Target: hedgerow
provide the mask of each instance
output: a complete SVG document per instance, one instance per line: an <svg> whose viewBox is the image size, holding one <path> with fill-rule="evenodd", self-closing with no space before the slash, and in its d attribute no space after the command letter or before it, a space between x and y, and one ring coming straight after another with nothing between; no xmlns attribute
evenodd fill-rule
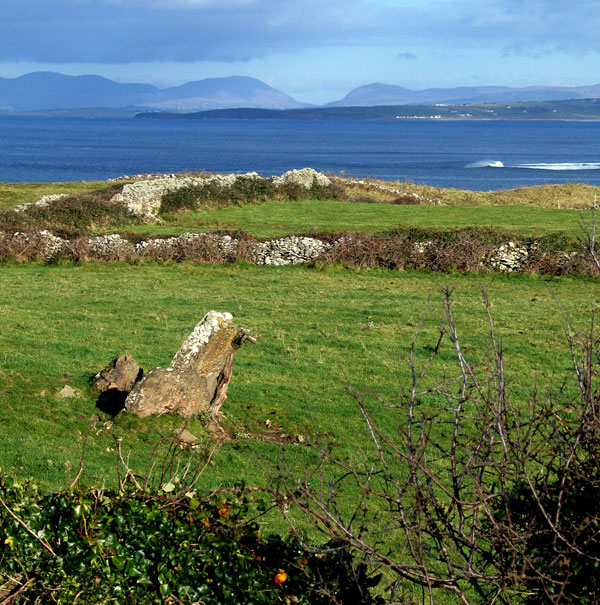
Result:
<svg viewBox="0 0 600 605"><path fill-rule="evenodd" d="M194 491L175 497L160 491L140 491L135 488L117 492L99 489L71 489L57 493L43 493L34 480L19 484L3 474L0 478L0 575L4 584L0 597L13 598L13 603L201 603L208 605L263 603L377 603L368 590L379 580L366 577L364 567L355 566L347 550L333 547L310 548L296 537L262 536L261 525L250 513L251 499L242 486L224 495L201 498ZM266 503L252 502L254 509L264 510Z"/></svg>
<svg viewBox="0 0 600 605"><path fill-rule="evenodd" d="M93 229L102 229L137 221L124 206L110 200L123 189L121 184L101 190L69 196L51 201L44 206L37 206L33 205L23 212L16 212L9 210L0 211L0 230L9 232L48 229L61 236L74 236Z"/></svg>
<svg viewBox="0 0 600 605"><path fill-rule="evenodd" d="M270 179L259 179L240 175L231 186L224 186L217 182L206 183L202 186L194 186L184 187L164 194L161 199L160 214L166 215L187 210L209 209L262 202L275 199L295 200L302 199L340 199L345 195L343 186L333 183L327 186L319 185L315 179L311 187L307 189L294 182L285 183L281 186L276 186Z"/></svg>

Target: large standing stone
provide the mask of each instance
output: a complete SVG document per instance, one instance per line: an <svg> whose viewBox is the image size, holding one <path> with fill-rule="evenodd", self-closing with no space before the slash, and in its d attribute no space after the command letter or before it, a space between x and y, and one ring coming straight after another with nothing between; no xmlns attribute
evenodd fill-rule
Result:
<svg viewBox="0 0 600 605"><path fill-rule="evenodd" d="M226 312L211 311L196 326L177 352L167 368L154 368L139 382L133 388L125 402L125 409L142 417L170 412L175 412L186 417L202 415L208 420L214 419L225 400L227 389L232 373L234 355L245 340L255 341L246 330L238 330L234 327L232 315Z"/></svg>

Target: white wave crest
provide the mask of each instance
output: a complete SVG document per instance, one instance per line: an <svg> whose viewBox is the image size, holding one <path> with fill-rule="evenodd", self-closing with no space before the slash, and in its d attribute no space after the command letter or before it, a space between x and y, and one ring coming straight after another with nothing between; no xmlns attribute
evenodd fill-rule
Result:
<svg viewBox="0 0 600 605"><path fill-rule="evenodd" d="M538 170L552 170L556 171L583 170L600 170L600 163L596 162L582 163L572 163L566 162L564 163L542 163L522 164L511 166L511 168L533 169Z"/></svg>
<svg viewBox="0 0 600 605"><path fill-rule="evenodd" d="M466 166L468 168L482 168L487 167L500 168L504 167L503 162L498 160L483 160L471 163Z"/></svg>

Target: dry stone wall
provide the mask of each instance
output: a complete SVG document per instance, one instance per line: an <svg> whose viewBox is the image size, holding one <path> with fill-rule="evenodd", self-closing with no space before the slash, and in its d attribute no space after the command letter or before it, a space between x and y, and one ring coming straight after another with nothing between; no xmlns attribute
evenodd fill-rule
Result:
<svg viewBox="0 0 600 605"><path fill-rule="evenodd" d="M321 258L336 258L336 250L360 246L361 234L345 234L325 241L319 238L295 235L264 241L257 241L251 238L238 239L226 234L187 232L177 236L162 238L150 238L134 243L117 233L78 239L77 244L82 251L78 257L101 261L130 260L148 258L160 260L197 260L216 263L232 262L241 257L254 264L275 266L294 265L311 262ZM18 232L11 234L0 232L0 246L18 251L14 256L32 257L27 250L36 250L34 257L51 262L62 254L68 255L75 242L54 235L48 231L33 232ZM489 248L482 247L480 267L508 273L526 270L529 258L537 249L535 242L525 245L510 241ZM434 240L423 240L410 243L413 254L422 256L430 253L435 244ZM564 252L560 258L561 262L573 262L578 252Z"/></svg>
<svg viewBox="0 0 600 605"><path fill-rule="evenodd" d="M188 187L194 187L217 186L223 189L232 187L238 179L271 180L276 187L282 187L289 184L294 183L305 189L310 189L314 182L321 186L327 186L331 184L331 180L325 175L309 167L297 170L291 170L279 176L269 178L263 177L254 171L243 174L224 174L192 176L170 174L156 175L139 175L135 177L120 177L111 181L117 181L134 178L134 183L126 183L121 192L117 194L110 200L114 203L124 205L131 214L144 220L155 221L160 209L161 199L164 194ZM64 197L68 197L68 194L54 194L44 196L34 203L26 203L15 206L14 211L25 212L32 207L43 207L54 201Z"/></svg>

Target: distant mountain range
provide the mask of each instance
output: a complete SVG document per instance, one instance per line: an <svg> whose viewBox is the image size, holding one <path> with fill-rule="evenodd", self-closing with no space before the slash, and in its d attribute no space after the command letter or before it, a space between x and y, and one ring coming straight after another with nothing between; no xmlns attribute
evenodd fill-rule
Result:
<svg viewBox="0 0 600 605"><path fill-rule="evenodd" d="M407 105L434 104L505 103L516 102L535 102L589 98L600 98L600 84L591 86L567 87L538 86L522 88L515 88L499 86L464 87L446 89L442 88L436 88L414 91L399 86L377 83L360 86L348 93L343 99L327 104L332 107L352 106Z"/></svg>
<svg viewBox="0 0 600 605"><path fill-rule="evenodd" d="M222 78L211 78L187 83L180 86L163 89L147 84L121 84L97 75L69 76L52 72L35 72L16 78L0 78L0 110L17 111L33 111L59 109L103 108L162 109L189 111L193 110L242 107L250 107L276 109L286 109L306 107L289 96L257 79L241 76Z"/></svg>
<svg viewBox="0 0 600 605"><path fill-rule="evenodd" d="M147 84L133 84L119 83L97 75L69 76L52 72L35 72L15 78L0 78L0 111L36 111L70 109L123 109L159 111L191 111L239 108L252 108L286 110L310 107L255 78L243 76L205 79L163 89ZM361 107L411 105L536 102L561 100L600 98L600 86L560 87L540 86L521 88L494 86L425 89L416 91L393 85L377 83L359 87L348 93L343 99L329 103L324 107Z"/></svg>

